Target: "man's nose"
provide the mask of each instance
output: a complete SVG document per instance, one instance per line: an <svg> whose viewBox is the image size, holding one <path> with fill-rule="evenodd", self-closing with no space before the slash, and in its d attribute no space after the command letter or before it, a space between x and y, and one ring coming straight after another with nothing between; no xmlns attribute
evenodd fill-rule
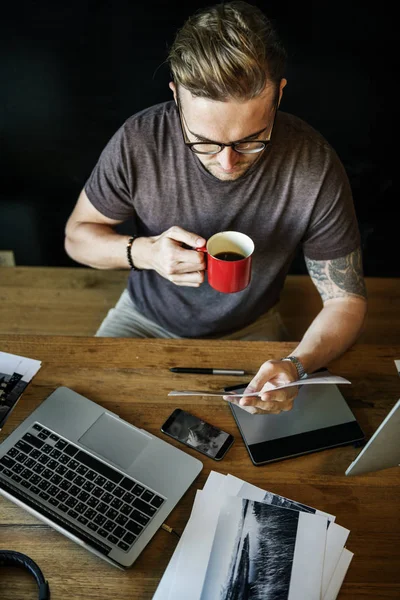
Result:
<svg viewBox="0 0 400 600"><path fill-rule="evenodd" d="M240 159L240 155L234 151L232 147L225 147L221 152L216 155L219 163L221 167L225 170L229 170L233 168Z"/></svg>

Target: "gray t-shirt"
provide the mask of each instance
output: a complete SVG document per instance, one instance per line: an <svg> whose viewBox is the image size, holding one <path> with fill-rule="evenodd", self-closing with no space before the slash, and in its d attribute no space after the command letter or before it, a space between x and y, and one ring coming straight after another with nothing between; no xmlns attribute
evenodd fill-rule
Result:
<svg viewBox="0 0 400 600"><path fill-rule="evenodd" d="M277 303L289 268L299 244L309 259L324 260L339 258L355 250L360 244L358 226L348 179L338 156L322 136L299 118L278 111L271 142L260 158L242 177L235 181L220 181L207 171L196 156L184 145L175 103L167 102L144 110L130 117L114 135L103 151L85 186L87 196L96 209L107 217L117 220L135 219L138 236L159 235L174 224L207 238L220 231L235 230L248 234L255 243L251 283L245 290L232 294L220 293L211 288L206 280L199 288L177 286L152 270L131 271L128 282L128 290L137 308L143 315L179 336L194 338L227 334L248 325Z"/></svg>

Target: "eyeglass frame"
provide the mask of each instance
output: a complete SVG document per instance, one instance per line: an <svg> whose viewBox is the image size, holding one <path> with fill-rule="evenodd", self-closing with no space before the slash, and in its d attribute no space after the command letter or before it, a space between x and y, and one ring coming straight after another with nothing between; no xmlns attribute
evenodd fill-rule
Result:
<svg viewBox="0 0 400 600"><path fill-rule="evenodd" d="M222 152L225 147L230 147L239 154L249 155L254 154L260 154L270 144L274 127L279 104L279 94L277 99L274 103L274 114L272 122L270 134L268 139L260 140L261 139L248 140L244 139L239 141L226 144L220 142L216 142L211 140L206 142L190 142L185 140L185 131L183 126L183 122L188 131L190 131L187 125L180 103L178 89L176 95L176 102L178 110L179 120L184 143L195 155L199 154L203 156L213 156ZM236 149L235 146L247 142L255 142L262 143L263 147L256 151L250 152L244 152ZM193 146L202 145L208 145L213 144L221 148L215 152L197 152L193 148ZM264 130L268 128L267 124Z"/></svg>

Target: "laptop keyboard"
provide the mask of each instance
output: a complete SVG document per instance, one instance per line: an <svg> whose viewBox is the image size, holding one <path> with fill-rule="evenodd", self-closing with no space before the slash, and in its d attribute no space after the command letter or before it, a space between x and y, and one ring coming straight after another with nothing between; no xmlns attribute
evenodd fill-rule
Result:
<svg viewBox="0 0 400 600"><path fill-rule="evenodd" d="M124 551L128 551L165 501L165 499L139 483L116 470L36 422L30 429L0 460L0 473L18 484L30 495L49 507L58 509L65 518L81 527L86 527L88 531Z"/></svg>

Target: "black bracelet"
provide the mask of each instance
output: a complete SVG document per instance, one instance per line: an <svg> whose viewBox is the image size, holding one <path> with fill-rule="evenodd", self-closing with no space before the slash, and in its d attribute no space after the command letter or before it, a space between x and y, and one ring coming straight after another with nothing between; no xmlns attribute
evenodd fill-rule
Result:
<svg viewBox="0 0 400 600"><path fill-rule="evenodd" d="M140 271L142 269L139 269L134 265L131 254L131 248L134 241L134 240L139 236L135 235L131 237L130 237L127 244L126 250L127 256L127 260L129 265L132 270Z"/></svg>

